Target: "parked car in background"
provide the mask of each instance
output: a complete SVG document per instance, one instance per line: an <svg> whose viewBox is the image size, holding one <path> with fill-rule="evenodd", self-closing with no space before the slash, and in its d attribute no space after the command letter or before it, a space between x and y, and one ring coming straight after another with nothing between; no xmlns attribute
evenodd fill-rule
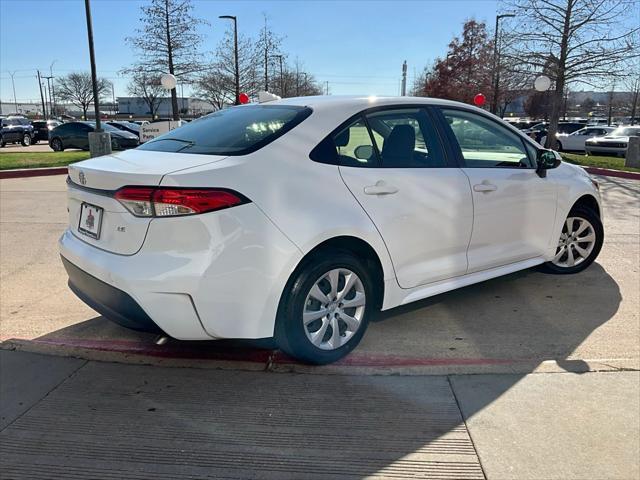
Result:
<svg viewBox="0 0 640 480"><path fill-rule="evenodd" d="M30 122L27 118L19 116L9 116L0 120L1 124L0 137L0 147L4 147L8 143L19 143L25 146L31 145L34 137L34 129Z"/></svg>
<svg viewBox="0 0 640 480"><path fill-rule="evenodd" d="M140 131L141 126L135 123L126 121L107 121L106 123L120 130L126 131L134 134L139 137Z"/></svg>
<svg viewBox="0 0 640 480"><path fill-rule="evenodd" d="M546 137L548 132L549 123L544 122L534 126L532 129L523 131L525 133L542 145L544 145L543 139L544 137L546 141ZM585 126L583 123L575 122L558 122L557 133L560 134L569 134L582 128Z"/></svg>
<svg viewBox="0 0 640 480"><path fill-rule="evenodd" d="M588 139L593 137L604 136L614 131L615 127L597 126L586 127L569 134L563 133L558 133L556 136L557 139L555 145L552 145L552 148L557 151L585 151L585 141ZM546 135L540 141L541 146L546 144Z"/></svg>
<svg viewBox="0 0 640 480"><path fill-rule="evenodd" d="M150 123L149 121L143 120L139 120L135 121L135 120L131 122L134 123L140 126L142 126Z"/></svg>
<svg viewBox="0 0 640 480"><path fill-rule="evenodd" d="M51 130L49 137L49 145L55 151L62 151L68 148L74 148L78 149L89 150L89 146L88 133L95 131L95 122L91 121L65 123ZM121 150L129 148L136 148L139 144L139 139L137 135L120 130L103 122L101 124L103 130L109 132L111 136L112 150Z"/></svg>
<svg viewBox="0 0 640 480"><path fill-rule="evenodd" d="M625 156L628 145L630 136L640 136L640 126L621 126L604 136L590 138L585 141L585 150L587 155L608 155Z"/></svg>
<svg viewBox="0 0 640 480"><path fill-rule="evenodd" d="M58 126L62 124L62 122L55 120L39 120L31 122L34 129L34 136L31 143L36 143L39 141L49 141L49 132Z"/></svg>
<svg viewBox="0 0 640 480"><path fill-rule="evenodd" d="M69 286L86 304L117 323L186 340L274 337L282 350L301 361L322 364L341 359L359 343L374 313L540 264L549 273L568 274L586 269L596 258L604 241L598 186L581 167L562 162L558 153L543 148L516 129L483 110L461 103L429 98L325 96L294 98L224 109L173 130L133 150L69 165L68 189L69 226L60 240L60 252L69 277Z"/></svg>

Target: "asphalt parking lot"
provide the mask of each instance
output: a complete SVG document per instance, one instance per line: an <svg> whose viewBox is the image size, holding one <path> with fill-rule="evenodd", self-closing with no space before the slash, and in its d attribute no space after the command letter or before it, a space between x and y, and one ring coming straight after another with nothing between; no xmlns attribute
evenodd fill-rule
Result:
<svg viewBox="0 0 640 480"><path fill-rule="evenodd" d="M531 270L486 282L383 313L369 329L361 345L342 364L354 367L436 373L528 372L552 362L560 369L590 369L588 362L595 362L598 369L607 365L637 368L640 355L639 297L640 185L637 181L602 177L606 239L598 262L578 276L550 276ZM220 352L233 359L239 349L227 343L171 342L161 348L154 347L153 337L132 332L107 322L77 299L66 287L66 276L57 252L57 240L66 225L65 176L0 180L1 202L0 260L2 287L2 326L1 339L28 341L32 345L73 348L115 353L107 358L115 361L139 352L174 361L186 357L193 362ZM247 357L243 351L239 357L265 360L267 356Z"/></svg>

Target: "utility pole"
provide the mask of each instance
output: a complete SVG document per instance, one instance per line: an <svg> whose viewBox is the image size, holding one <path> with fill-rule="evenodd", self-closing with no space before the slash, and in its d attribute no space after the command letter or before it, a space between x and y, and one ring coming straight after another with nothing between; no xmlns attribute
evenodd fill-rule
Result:
<svg viewBox="0 0 640 480"><path fill-rule="evenodd" d="M239 67L238 44L237 17L229 15L225 15L223 16L219 16L220 19L229 19L233 21L234 25L234 49L235 71L235 105L240 105L239 97L240 95L240 82Z"/></svg>
<svg viewBox="0 0 640 480"><path fill-rule="evenodd" d="M615 82L612 86L608 96L608 110L607 125L611 125L612 120L613 100L614 96Z"/></svg>
<svg viewBox="0 0 640 480"><path fill-rule="evenodd" d="M92 23L90 4L90 0L85 0L85 8L87 28L90 59L92 79L93 99L94 103L95 119L96 125L95 132L101 132L99 97L99 93L97 85L97 77L94 47Z"/></svg>
<svg viewBox="0 0 640 480"><path fill-rule="evenodd" d="M406 96L406 90L407 70L407 64L406 60L405 60L402 67L402 79L401 96Z"/></svg>
<svg viewBox="0 0 640 480"><path fill-rule="evenodd" d="M49 102L48 100L49 110L49 115L50 119L52 117L53 107L51 89L51 83L52 76L45 76L47 77L42 77L47 80L47 86L48 96Z"/></svg>
<svg viewBox="0 0 640 480"><path fill-rule="evenodd" d="M57 60L54 60L50 65L50 75L52 80L51 81L51 92L53 109L51 113L54 118L55 118L56 114L56 106L55 89L55 85L54 81L55 77L53 76L52 69L53 65L55 64Z"/></svg>
<svg viewBox="0 0 640 480"><path fill-rule="evenodd" d="M505 18L515 17L515 14L507 13L507 14L496 15L494 38L493 68L492 76L493 90L493 95L490 112L496 114L498 105L499 87L499 71L500 67L499 60L499 23L500 19Z"/></svg>
<svg viewBox="0 0 640 480"><path fill-rule="evenodd" d="M90 153L91 157L95 157L110 154L112 149L110 132L102 132L100 117L99 95L94 48L90 0L85 0L85 9L91 69L93 97L95 114L95 130L88 133Z"/></svg>
<svg viewBox="0 0 640 480"><path fill-rule="evenodd" d="M47 112L45 104L44 95L43 96L41 77L39 70L37 70L37 77L39 85L41 98L43 111L43 118L46 119L47 117Z"/></svg>
<svg viewBox="0 0 640 480"><path fill-rule="evenodd" d="M111 82L112 98L112 112L114 115L117 114L115 96L114 90L114 86L113 82Z"/></svg>
<svg viewBox="0 0 640 480"><path fill-rule="evenodd" d="M10 76L11 76L13 93L14 103L14 113L18 114L17 109L17 102L16 98L15 87L14 78L16 71L12 72L9 72Z"/></svg>

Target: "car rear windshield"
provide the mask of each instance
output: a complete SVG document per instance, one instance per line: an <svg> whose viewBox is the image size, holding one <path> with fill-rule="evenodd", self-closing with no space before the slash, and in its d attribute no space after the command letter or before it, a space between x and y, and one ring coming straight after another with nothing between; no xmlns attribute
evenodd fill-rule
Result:
<svg viewBox="0 0 640 480"><path fill-rule="evenodd" d="M155 151L221 155L243 155L258 150L293 128L311 114L311 109L306 107L283 105L248 105L224 109L202 117L142 145L138 149Z"/></svg>

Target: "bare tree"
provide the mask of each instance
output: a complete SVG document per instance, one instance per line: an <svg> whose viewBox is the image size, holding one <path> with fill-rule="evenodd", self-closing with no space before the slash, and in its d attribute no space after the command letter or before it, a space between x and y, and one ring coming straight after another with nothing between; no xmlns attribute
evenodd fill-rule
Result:
<svg viewBox="0 0 640 480"><path fill-rule="evenodd" d="M633 0L503 0L504 11L515 12L517 21L510 23L513 27L508 33L515 40L508 55L516 59L530 72L538 72L546 67L555 85L551 95L551 110L549 130L547 137L547 146L551 145L556 133L566 85L577 82L593 85L603 79L608 79L622 73L620 67L622 62L639 54L638 35L640 28L637 23L626 25L624 19L637 18Z"/></svg>
<svg viewBox="0 0 640 480"><path fill-rule="evenodd" d="M626 102L628 106L628 113L631 118L631 125L635 125L638 114L638 105L640 98L640 60L636 59L629 62L627 70L628 73L622 81L623 88L628 91L628 101Z"/></svg>
<svg viewBox="0 0 640 480"><path fill-rule="evenodd" d="M139 53L139 60L133 67L124 70L124 73L146 72L147 74L160 75L167 72L176 76L181 83L190 82L195 72L202 71L202 61L199 49L202 42L202 36L196 32L199 25L208 24L204 20L193 17L192 13L193 7L191 0L151 0L150 4L141 7L142 14L140 18L141 27L136 30L136 35L132 37L127 37L126 41ZM179 119L179 114L176 89L174 88L171 93L173 116L174 120Z"/></svg>
<svg viewBox="0 0 640 480"><path fill-rule="evenodd" d="M233 105L235 101L235 88L233 82L227 77L222 77L215 69L203 75L196 80L195 85L195 94L199 97L205 100L211 104L214 110L219 110L225 107L225 105Z"/></svg>
<svg viewBox="0 0 640 480"><path fill-rule="evenodd" d="M141 98L148 108L151 115L155 117L156 114L166 91L160 82L160 77L155 74L150 74L143 71L139 71L134 73L132 78L128 86L128 90L130 94Z"/></svg>
<svg viewBox="0 0 640 480"><path fill-rule="evenodd" d="M273 60L275 55L281 54L281 46L283 38L275 33L269 28L267 15L263 13L264 19L264 27L261 29L260 34L256 43L256 47L260 53L261 64L259 68L264 79L264 90L269 92L269 73L274 71L275 64ZM273 73L270 77L273 78Z"/></svg>
<svg viewBox="0 0 640 480"><path fill-rule="evenodd" d="M83 118L87 119L87 112L90 105L94 102L94 98L91 73L85 72L73 72L65 76L58 78L56 82L56 93L57 97L64 101L68 101L82 109L83 113ZM110 91L111 84L107 79L101 78L97 78L98 96L100 97Z"/></svg>
<svg viewBox="0 0 640 480"><path fill-rule="evenodd" d="M235 104L235 66L233 29L227 29L217 48L215 54L215 62L203 71L195 82L197 94L206 99L217 109L223 108L225 104ZM245 93L250 97L255 96L262 86L261 77L261 50L252 39L241 34L238 38L238 57L240 92Z"/></svg>

